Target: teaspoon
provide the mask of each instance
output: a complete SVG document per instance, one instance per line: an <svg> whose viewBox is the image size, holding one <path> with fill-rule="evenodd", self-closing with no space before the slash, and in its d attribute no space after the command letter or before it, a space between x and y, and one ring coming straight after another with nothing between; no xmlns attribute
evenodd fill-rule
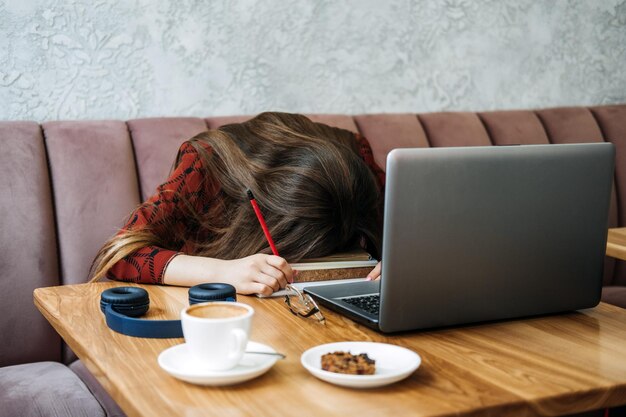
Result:
<svg viewBox="0 0 626 417"><path fill-rule="evenodd" d="M285 359L286 357L286 355L276 352L270 352L252 351L247 351L244 353L249 354L257 354L266 355L277 356L281 359Z"/></svg>

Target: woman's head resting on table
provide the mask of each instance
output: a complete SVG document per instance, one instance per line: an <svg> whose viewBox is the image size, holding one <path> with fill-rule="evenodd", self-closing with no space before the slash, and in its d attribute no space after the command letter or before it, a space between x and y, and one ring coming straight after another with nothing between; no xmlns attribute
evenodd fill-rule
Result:
<svg viewBox="0 0 626 417"><path fill-rule="evenodd" d="M292 263L304 258L323 256L362 245L375 255L379 255L381 196L375 176L360 156L353 132L313 122L303 115L272 112L265 112L243 123L230 124L197 135L189 141L202 160L203 177L213 179L220 187L219 195L205 213L200 213L190 204L186 204L186 215L202 230L210 231L199 241L195 236L183 235L185 228L177 227L173 218L170 223L159 225L160 234L147 227L119 234L106 244L95 261L92 276L96 279L103 276L108 268L120 259L142 247L152 245L177 250L185 243L191 242L195 248L194 255L223 259L237 259L257 253L272 253L246 193L247 188L252 191L261 209L280 256ZM176 158L175 166L179 163L182 155Z"/></svg>

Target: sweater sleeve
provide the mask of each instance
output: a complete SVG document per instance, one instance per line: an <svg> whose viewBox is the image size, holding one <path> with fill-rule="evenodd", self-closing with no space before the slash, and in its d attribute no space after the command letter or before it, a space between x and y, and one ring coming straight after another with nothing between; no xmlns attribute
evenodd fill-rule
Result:
<svg viewBox="0 0 626 417"><path fill-rule="evenodd" d="M123 234L127 231L133 231L149 228L151 232L157 235L164 235L168 233L168 227L185 227L184 223L187 216L183 215L187 210L186 201L197 207L200 200L206 201L206 185L201 171L202 165L201 159L196 150L189 142L184 142L179 150L179 163L166 181L158 187L156 193L138 207L130 216L128 221L118 234ZM164 271L171 260L181 252L156 246L146 246L132 253L113 265L107 274L107 278L115 280L151 284L162 284ZM184 242L180 242L179 249L183 246Z"/></svg>
<svg viewBox="0 0 626 417"><path fill-rule="evenodd" d="M365 137L355 132L355 138L359 152L361 157L373 173L378 181L378 184L381 190L384 191L386 176L385 172L378 166L374 160L373 153L369 144L369 143Z"/></svg>

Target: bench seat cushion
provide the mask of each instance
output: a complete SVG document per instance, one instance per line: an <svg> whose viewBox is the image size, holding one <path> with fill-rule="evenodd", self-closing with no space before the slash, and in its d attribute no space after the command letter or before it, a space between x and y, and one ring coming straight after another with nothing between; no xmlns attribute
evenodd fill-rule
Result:
<svg viewBox="0 0 626 417"><path fill-rule="evenodd" d="M105 413L101 406L78 376L65 365L54 362L39 362L27 364L3 367L0 373L0 389L2 400L0 408L0 417L105 417Z"/></svg>
<svg viewBox="0 0 626 417"><path fill-rule="evenodd" d="M121 409L100 383L97 380L93 375L85 366L82 361L78 360L69 365L71 370L77 375L78 375L101 405L105 411L107 417L127 417Z"/></svg>

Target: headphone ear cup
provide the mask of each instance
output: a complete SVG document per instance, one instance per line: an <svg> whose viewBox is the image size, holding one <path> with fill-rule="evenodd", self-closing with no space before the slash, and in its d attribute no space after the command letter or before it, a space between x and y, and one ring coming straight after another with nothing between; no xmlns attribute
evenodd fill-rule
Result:
<svg viewBox="0 0 626 417"><path fill-rule="evenodd" d="M117 287L106 290L101 293L100 308L104 314L107 305L111 305L112 309L117 312L126 316L133 317L139 317L147 313L149 306L149 296L147 291L141 288L135 287Z"/></svg>
<svg viewBox="0 0 626 417"><path fill-rule="evenodd" d="M196 285L190 288L188 292L189 305L212 301L236 301L236 290L234 286L224 283L205 283Z"/></svg>

